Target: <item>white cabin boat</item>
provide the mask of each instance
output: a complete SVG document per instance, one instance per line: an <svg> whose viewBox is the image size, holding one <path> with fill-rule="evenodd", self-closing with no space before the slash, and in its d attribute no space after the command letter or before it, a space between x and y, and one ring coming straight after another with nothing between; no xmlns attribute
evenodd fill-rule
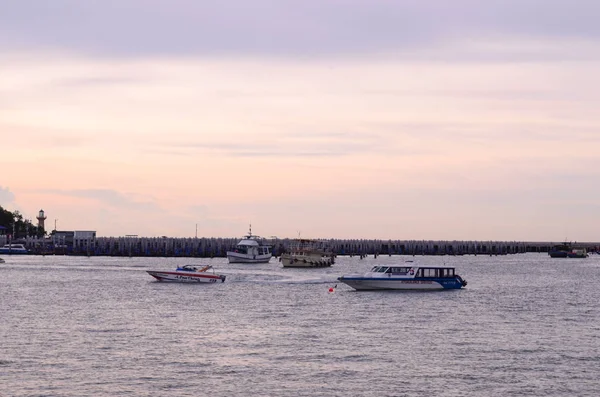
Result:
<svg viewBox="0 0 600 397"><path fill-rule="evenodd" d="M147 273L159 281L166 282L195 283L209 283L224 282L226 277L227 276L216 274L207 272L213 267L209 265L199 268L187 265L182 267L178 267L175 271L147 271Z"/></svg>
<svg viewBox="0 0 600 397"><path fill-rule="evenodd" d="M298 239L293 241L288 252L281 255L280 260L282 263L283 267L312 268L315 267L328 267L334 264L335 260L335 255L327 250L325 242L319 240L303 239Z"/></svg>
<svg viewBox="0 0 600 397"><path fill-rule="evenodd" d="M338 278L339 281L357 290L430 290L459 289L467 285L467 282L460 276L455 273L455 268L445 267L418 266L411 262L408 262L401 265L381 265L375 266L367 273L360 275L346 275Z"/></svg>
<svg viewBox="0 0 600 397"><path fill-rule="evenodd" d="M265 240L258 236L252 235L251 227L250 225L249 234L243 237L232 251L227 251L228 263L249 263L253 264L258 263L268 263L272 257L271 246L262 243Z"/></svg>
<svg viewBox="0 0 600 397"><path fill-rule="evenodd" d="M10 255L19 254L28 254L29 252L24 245L25 244L18 244L12 243L14 244L5 244L4 246L0 247L0 254L6 254Z"/></svg>
<svg viewBox="0 0 600 397"><path fill-rule="evenodd" d="M572 249L572 251L567 254L567 257L570 258L586 258L589 256L586 249L584 248L581 248L577 249Z"/></svg>

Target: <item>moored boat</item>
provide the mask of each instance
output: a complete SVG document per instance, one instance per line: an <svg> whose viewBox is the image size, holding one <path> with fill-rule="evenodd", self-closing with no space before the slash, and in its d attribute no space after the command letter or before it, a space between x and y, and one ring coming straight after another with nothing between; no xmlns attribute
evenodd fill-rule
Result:
<svg viewBox="0 0 600 397"><path fill-rule="evenodd" d="M586 248L574 248L571 244L567 243L555 245L548 252L549 256L553 258L587 258L588 254Z"/></svg>
<svg viewBox="0 0 600 397"><path fill-rule="evenodd" d="M0 247L0 254L6 254L10 255L19 254L29 254L29 252L25 246L24 244L18 244L12 243L14 244L5 244L4 246Z"/></svg>
<svg viewBox="0 0 600 397"><path fill-rule="evenodd" d="M588 256L587 250L584 248L580 249L573 249L567 254L568 258L587 258Z"/></svg>
<svg viewBox="0 0 600 397"><path fill-rule="evenodd" d="M232 251L227 251L228 263L268 263L272 257L271 246L267 245L262 242L265 240L258 236L252 235L251 227L250 225L249 234L241 239Z"/></svg>
<svg viewBox="0 0 600 397"><path fill-rule="evenodd" d="M329 252L326 247L325 242L317 240L307 239L297 239L292 242L290 246L289 251L281 255L280 259L283 267L297 267L301 268L322 267L328 267L334 264L335 261L333 253Z"/></svg>
<svg viewBox="0 0 600 397"><path fill-rule="evenodd" d="M379 265L375 266L368 272L364 274L352 275L345 275L338 278L339 281L357 290L430 290L459 289L467 286L467 281L465 280L455 272L455 268L447 267L418 266L411 262L400 265Z"/></svg>
<svg viewBox="0 0 600 397"><path fill-rule="evenodd" d="M208 270L212 269L212 266L208 265L201 268L194 267L194 266L187 265L182 267L178 267L175 271L147 271L147 273L159 281L166 282L197 283L209 283L224 282L226 277L227 276L216 274L207 272Z"/></svg>
<svg viewBox="0 0 600 397"><path fill-rule="evenodd" d="M571 247L568 243L565 243L561 244L555 245L549 250L548 255L552 258L567 258L569 254L571 251Z"/></svg>

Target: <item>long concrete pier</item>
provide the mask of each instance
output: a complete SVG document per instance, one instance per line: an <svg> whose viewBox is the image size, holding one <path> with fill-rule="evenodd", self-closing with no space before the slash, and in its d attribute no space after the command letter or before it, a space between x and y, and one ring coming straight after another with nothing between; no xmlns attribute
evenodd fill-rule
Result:
<svg viewBox="0 0 600 397"><path fill-rule="evenodd" d="M239 242L240 238L182 238L125 236L123 237L99 237L80 239L40 238L30 237L13 241L15 243L23 243L32 254L48 255L55 254L99 256L197 257L225 257L227 251L232 249ZM355 256L382 255L504 255L531 252L547 252L554 245L561 242L478 241L393 240L356 240L330 239L325 240L333 253L337 255ZM279 256L288 249L293 239L267 239L266 243L272 245L274 256ZM599 242L571 242L573 246L585 248L589 251L598 251L600 246ZM0 236L0 246L7 243L6 236Z"/></svg>

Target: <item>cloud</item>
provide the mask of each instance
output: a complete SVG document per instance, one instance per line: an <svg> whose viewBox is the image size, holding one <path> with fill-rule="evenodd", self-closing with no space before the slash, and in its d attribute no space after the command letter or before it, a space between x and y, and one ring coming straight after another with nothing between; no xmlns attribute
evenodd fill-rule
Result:
<svg viewBox="0 0 600 397"><path fill-rule="evenodd" d="M148 81L138 77L120 76L101 76L97 76L82 78L66 78L61 81L55 82L51 84L60 87L72 87L77 88L81 87L96 86L103 87L109 86L130 85L133 83L144 83Z"/></svg>
<svg viewBox="0 0 600 397"><path fill-rule="evenodd" d="M17 48L38 47L58 47L84 53L127 56L162 55L186 55L207 56L232 54L294 56L310 56L328 54L355 54L392 51L399 52L434 46L449 39L510 36L538 39L564 37L593 40L600 37L600 28L596 16L600 14L600 4L595 0L580 0L575 2L564 0L456 0L451 2L406 0L402 1L376 0L371 1L309 0L286 1L266 0L244 1L236 0L214 1L174 0L169 2L140 0L100 1L57 0L50 2L23 0L16 2L4 2L0 20L0 41L0 46Z"/></svg>
<svg viewBox="0 0 600 397"><path fill-rule="evenodd" d="M54 128L50 126L39 127L20 124L12 122L10 123L5 123L0 120L0 129L14 136L18 136L20 140L26 142L28 148L60 149L71 148L79 148L89 146L98 145L99 138L92 136L78 132L69 131L61 128ZM14 148L19 147L15 142Z"/></svg>
<svg viewBox="0 0 600 397"><path fill-rule="evenodd" d="M0 204L4 205L12 203L14 203L15 199L15 194L10 191L8 187L6 188L0 186Z"/></svg>
<svg viewBox="0 0 600 397"><path fill-rule="evenodd" d="M156 204L150 201L136 199L136 198L118 191L107 189L78 189L72 190L46 189L37 193L39 193L59 195L71 197L95 200L112 207L126 208L134 210L149 210L157 208Z"/></svg>
<svg viewBox="0 0 600 397"><path fill-rule="evenodd" d="M161 143L160 148L168 147L174 149L180 154L194 155L199 151L237 157L336 157L371 152L381 152L387 150L378 134L352 133L337 133L325 132L321 134L316 132L302 133L293 131L289 133L281 133L275 136L264 135L255 141L246 139L238 143L222 142L202 143L197 141L177 142L172 141Z"/></svg>

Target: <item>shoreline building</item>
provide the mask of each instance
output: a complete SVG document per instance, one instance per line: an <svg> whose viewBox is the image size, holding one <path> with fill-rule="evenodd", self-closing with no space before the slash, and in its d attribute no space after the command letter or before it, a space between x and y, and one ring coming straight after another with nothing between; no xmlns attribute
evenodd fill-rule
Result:
<svg viewBox="0 0 600 397"><path fill-rule="evenodd" d="M54 250L63 253L81 252L82 253L95 253L96 237L96 231L81 231L77 230L73 231L57 231L52 231L52 237L51 235Z"/></svg>

